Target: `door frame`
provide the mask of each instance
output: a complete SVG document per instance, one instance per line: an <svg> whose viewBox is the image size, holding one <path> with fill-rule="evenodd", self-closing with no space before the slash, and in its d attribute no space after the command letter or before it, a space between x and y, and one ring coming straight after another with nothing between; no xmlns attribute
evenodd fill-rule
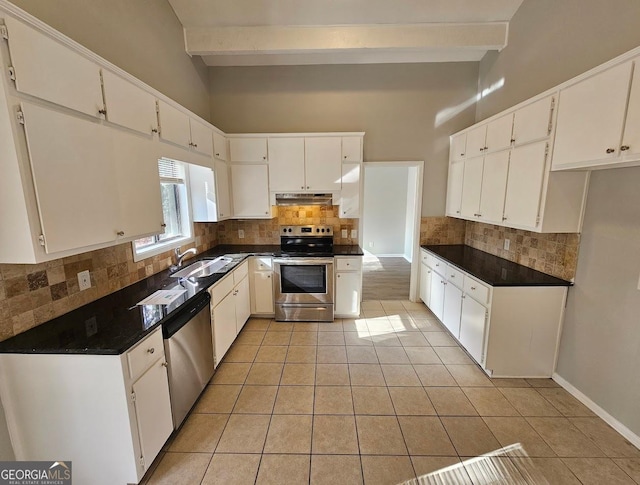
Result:
<svg viewBox="0 0 640 485"><path fill-rule="evenodd" d="M417 169L416 184L416 195L414 203L414 223L410 279L409 301L418 302L420 258L418 257L420 249L420 233L422 202L424 167L424 161L386 161L365 161L363 165L361 199L360 203L362 208L362 224L359 233L358 242L361 248L364 248L363 243L364 213L364 185L366 182L366 167L408 167Z"/></svg>

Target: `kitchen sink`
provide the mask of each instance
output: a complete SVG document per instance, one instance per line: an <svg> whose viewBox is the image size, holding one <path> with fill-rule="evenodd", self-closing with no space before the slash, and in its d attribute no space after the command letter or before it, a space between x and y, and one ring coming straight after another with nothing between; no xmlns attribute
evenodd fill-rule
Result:
<svg viewBox="0 0 640 485"><path fill-rule="evenodd" d="M225 256L221 256L211 260L200 260L170 275L171 277L178 278L199 278L209 276L213 274L223 272L222 270L229 264L233 262L233 259Z"/></svg>

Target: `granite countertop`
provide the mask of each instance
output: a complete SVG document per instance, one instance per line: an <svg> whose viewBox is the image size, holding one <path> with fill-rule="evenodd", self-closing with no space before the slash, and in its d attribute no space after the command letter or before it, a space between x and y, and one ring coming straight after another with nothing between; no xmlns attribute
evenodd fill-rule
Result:
<svg viewBox="0 0 640 485"><path fill-rule="evenodd" d="M258 255L277 256L281 254L280 245L220 245L183 262L185 267L198 260L225 255L233 256L235 262L228 266L226 273L215 274L192 282L171 277L168 269L120 290L4 341L0 342L0 353L84 354L117 355L126 351L160 325L166 317L185 305L188 300L212 286L236 266L250 256ZM187 291L170 305L152 305L136 306L138 302L159 289L171 290L182 289ZM363 255L362 249L355 245L335 245L333 255Z"/></svg>
<svg viewBox="0 0 640 485"><path fill-rule="evenodd" d="M573 283L535 270L465 245L424 245L423 248L431 252L464 271L494 287L517 286L572 286Z"/></svg>

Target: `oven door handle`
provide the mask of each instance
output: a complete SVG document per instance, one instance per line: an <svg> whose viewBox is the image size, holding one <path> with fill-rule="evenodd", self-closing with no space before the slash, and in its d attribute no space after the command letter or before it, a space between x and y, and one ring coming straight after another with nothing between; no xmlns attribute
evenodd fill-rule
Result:
<svg viewBox="0 0 640 485"><path fill-rule="evenodd" d="M335 259L331 258L305 258L292 257L288 258L274 258L274 264L289 265L333 265Z"/></svg>

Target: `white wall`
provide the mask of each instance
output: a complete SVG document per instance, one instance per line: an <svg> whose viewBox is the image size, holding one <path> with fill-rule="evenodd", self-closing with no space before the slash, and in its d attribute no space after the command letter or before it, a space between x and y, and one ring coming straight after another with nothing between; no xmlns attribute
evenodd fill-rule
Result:
<svg viewBox="0 0 640 485"><path fill-rule="evenodd" d="M0 401L0 461L10 461L15 460L15 456L11 444L9 434L4 414L2 403Z"/></svg>
<svg viewBox="0 0 640 485"><path fill-rule="evenodd" d="M406 203L405 235L404 256L407 261L411 262L413 258L414 242L414 228L416 213L416 206L415 202L417 191L417 183L418 167L408 167L408 179Z"/></svg>
<svg viewBox="0 0 640 485"><path fill-rule="evenodd" d="M376 255L403 255L405 251L405 240L407 213L407 203L408 167L400 166L396 167L382 166L375 166L375 164L365 164L364 173L363 235L364 249ZM371 242L375 243L373 247L369 247Z"/></svg>

